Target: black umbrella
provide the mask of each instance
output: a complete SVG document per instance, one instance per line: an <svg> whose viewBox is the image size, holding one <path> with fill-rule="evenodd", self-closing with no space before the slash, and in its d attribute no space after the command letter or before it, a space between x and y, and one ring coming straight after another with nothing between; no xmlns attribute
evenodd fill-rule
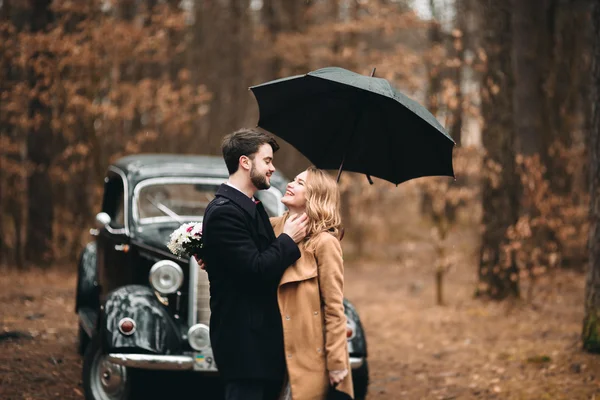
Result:
<svg viewBox="0 0 600 400"><path fill-rule="evenodd" d="M338 67L328 67L305 74L271 81L250 88L257 99L260 114L258 126L277 135L295 147L319 169L339 169L338 181L342 170L366 174L372 184L370 176L378 177L396 184L418 177L439 175L454 176L452 162L453 141L442 126L429 111L394 88L387 80L358 74Z"/></svg>

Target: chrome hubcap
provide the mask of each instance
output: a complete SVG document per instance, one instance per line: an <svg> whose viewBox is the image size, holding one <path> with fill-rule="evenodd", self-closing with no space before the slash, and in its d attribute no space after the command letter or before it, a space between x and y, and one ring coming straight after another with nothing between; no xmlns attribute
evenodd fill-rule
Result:
<svg viewBox="0 0 600 400"><path fill-rule="evenodd" d="M101 400L120 400L126 398L127 371L125 367L107 361L105 356L102 355L98 352L95 358L92 373L92 390L96 399Z"/></svg>

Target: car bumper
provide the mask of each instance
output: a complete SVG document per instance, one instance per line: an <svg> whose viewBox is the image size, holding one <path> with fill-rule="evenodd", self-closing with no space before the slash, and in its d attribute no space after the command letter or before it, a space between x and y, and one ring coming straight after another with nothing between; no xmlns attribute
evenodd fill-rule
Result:
<svg viewBox="0 0 600 400"><path fill-rule="evenodd" d="M194 360L192 356L160 355L134 354L125 354L111 353L107 355L107 360L112 363L128 367L135 368L153 370L194 370Z"/></svg>
<svg viewBox="0 0 600 400"><path fill-rule="evenodd" d="M365 358L363 357L350 357L350 365L351 369L355 369L359 368L364 364L365 360Z"/></svg>
<svg viewBox="0 0 600 400"><path fill-rule="evenodd" d="M193 356L179 355L158 355L136 354L125 354L111 353L106 357L109 362L127 367L154 370L178 370L182 371L195 369L195 364ZM364 357L350 357L350 363L351 369L356 369L361 367L364 363ZM213 371L200 371L197 372L215 372Z"/></svg>

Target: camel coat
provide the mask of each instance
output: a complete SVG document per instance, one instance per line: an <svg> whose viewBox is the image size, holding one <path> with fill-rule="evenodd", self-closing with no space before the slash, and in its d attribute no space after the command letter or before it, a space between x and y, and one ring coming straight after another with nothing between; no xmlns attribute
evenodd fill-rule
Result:
<svg viewBox="0 0 600 400"><path fill-rule="evenodd" d="M303 243L299 244L301 257L284 272L278 287L278 302L283 325L285 358L290 381L293 400L325 400L329 386L329 371L348 369L348 374L336 389L354 397L346 334L346 320L343 304L343 262L341 245L337 238L326 232L322 232L315 239L314 251L308 251ZM270 218L276 235L280 235L283 229L285 217Z"/></svg>

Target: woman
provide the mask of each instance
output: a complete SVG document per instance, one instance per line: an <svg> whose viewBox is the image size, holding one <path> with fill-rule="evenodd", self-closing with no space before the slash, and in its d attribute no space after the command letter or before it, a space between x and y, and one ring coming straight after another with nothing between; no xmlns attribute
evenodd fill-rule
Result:
<svg viewBox="0 0 600 400"><path fill-rule="evenodd" d="M287 369L289 382L285 399L301 400L326 399L330 384L353 399L353 390L346 336L346 320L343 303L343 260L339 238L341 225L339 189L335 180L321 170L311 167L295 178L288 186L282 202L290 210L281 217L270 218L276 235L280 234L288 217L305 213L310 217L307 238L299 244L301 258L284 272L278 288L278 301L282 318Z"/></svg>

